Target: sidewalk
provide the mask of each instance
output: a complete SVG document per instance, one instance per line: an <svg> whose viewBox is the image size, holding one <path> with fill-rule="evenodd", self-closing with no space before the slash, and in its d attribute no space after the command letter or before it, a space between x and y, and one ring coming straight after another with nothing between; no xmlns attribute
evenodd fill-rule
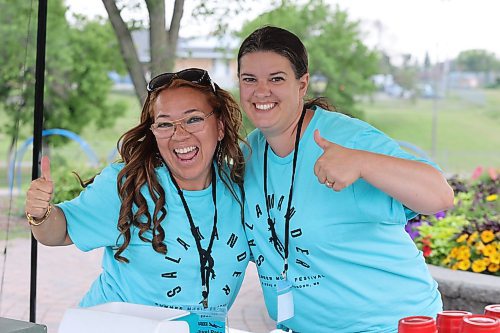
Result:
<svg viewBox="0 0 500 333"><path fill-rule="evenodd" d="M102 250L98 250L85 253L78 250L75 246L55 247L48 247L38 244L37 308L37 323L47 325L49 333L57 333L58 326L66 309L75 306L99 273ZM0 317L29 321L30 245L30 240L18 238L8 242L6 255L0 255L0 272L4 287L0 291ZM266 333L275 328L275 324L269 317L265 308L255 266L252 262L248 267L243 285L238 296L229 313L228 323L230 327L257 333ZM2 252L5 247L2 241L0 245Z"/></svg>

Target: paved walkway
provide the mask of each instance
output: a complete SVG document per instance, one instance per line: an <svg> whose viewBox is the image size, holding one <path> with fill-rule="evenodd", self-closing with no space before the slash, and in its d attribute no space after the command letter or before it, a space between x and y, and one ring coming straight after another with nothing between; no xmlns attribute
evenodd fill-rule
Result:
<svg viewBox="0 0 500 333"><path fill-rule="evenodd" d="M57 333L58 326L66 309L75 306L95 278L99 274L102 251L98 250L85 253L78 250L75 246L57 247L47 247L39 244L38 249L37 323L47 325L49 333ZM29 287L30 265L30 240L19 238L8 242L6 255L0 255L0 272L3 287L0 291L0 317L29 321ZM257 333L267 333L276 327L273 321L269 318L264 305L262 293L258 280L255 264L249 264L243 285L235 302L229 313L228 321L230 327ZM3 252L5 242L0 242L0 250Z"/></svg>

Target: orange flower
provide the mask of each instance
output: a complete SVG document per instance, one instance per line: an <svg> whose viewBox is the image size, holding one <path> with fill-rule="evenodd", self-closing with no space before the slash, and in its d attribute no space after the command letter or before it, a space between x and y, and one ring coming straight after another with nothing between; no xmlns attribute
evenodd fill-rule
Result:
<svg viewBox="0 0 500 333"><path fill-rule="evenodd" d="M491 263L488 266L488 271L494 273L495 273L499 270L500 266L499 264Z"/></svg>
<svg viewBox="0 0 500 333"><path fill-rule="evenodd" d="M483 231L482 231L480 236L481 240L485 243L488 243L495 239L495 235L492 230L485 230Z"/></svg>

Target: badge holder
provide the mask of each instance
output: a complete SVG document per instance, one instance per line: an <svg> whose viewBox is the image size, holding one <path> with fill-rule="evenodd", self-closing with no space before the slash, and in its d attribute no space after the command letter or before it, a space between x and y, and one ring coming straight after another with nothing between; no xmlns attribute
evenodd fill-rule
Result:
<svg viewBox="0 0 500 333"><path fill-rule="evenodd" d="M178 319L183 321L187 321L189 326L190 332L197 333L225 333L225 325L227 314L227 307L211 307L205 308L199 304L195 306L182 306L183 309L190 312L188 316Z"/></svg>
<svg viewBox="0 0 500 333"><path fill-rule="evenodd" d="M294 306L292 290L293 288L291 282L285 279L281 279L277 281L277 294L278 298L277 303L277 322L278 324L293 317L294 315Z"/></svg>

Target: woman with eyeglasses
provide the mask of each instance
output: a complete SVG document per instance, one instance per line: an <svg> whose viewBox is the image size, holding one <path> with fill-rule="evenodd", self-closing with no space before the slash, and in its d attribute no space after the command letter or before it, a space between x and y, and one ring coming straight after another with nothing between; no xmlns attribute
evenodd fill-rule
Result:
<svg viewBox="0 0 500 333"><path fill-rule="evenodd" d="M217 308L231 306L241 285L249 257L249 250L243 227L244 217L242 209L243 195L242 191L244 164L239 135L242 119L239 107L230 94L213 83L205 70L192 68L175 73L164 73L152 79L148 85L148 95L142 110L139 124L121 136L118 146L122 161L108 166L88 184L77 198L57 205L50 204L55 185L51 179L49 159L45 156L41 162L41 177L32 182L27 194L25 211L34 236L42 244L53 246L74 244L83 251L104 247L103 270L79 304L84 307L110 302L124 302L184 309L188 307Z"/></svg>
<svg viewBox="0 0 500 333"><path fill-rule="evenodd" d="M254 31L243 41L238 54L240 101L245 113L257 129L247 137L251 150L246 164L245 188L248 211L246 215L247 235L259 274L268 312L279 324L296 332L337 332L397 332L398 319L413 315L435 316L443 307L437 285L430 275L422 255L404 229L407 220L419 213L432 214L453 206L453 191L434 164L415 157L402 150L396 142L367 123L330 110L325 99L305 100L309 82L308 59L306 48L298 37L285 29L267 26Z"/></svg>

